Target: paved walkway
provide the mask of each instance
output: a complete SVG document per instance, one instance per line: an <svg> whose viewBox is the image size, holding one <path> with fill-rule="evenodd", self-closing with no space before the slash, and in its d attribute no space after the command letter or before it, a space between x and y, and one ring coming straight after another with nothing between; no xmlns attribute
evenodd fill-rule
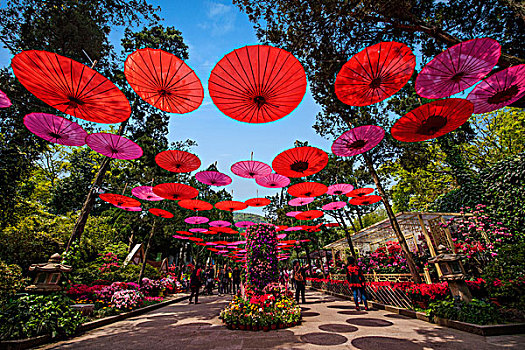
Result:
<svg viewBox="0 0 525 350"><path fill-rule="evenodd" d="M218 318L219 311L227 304L229 298L213 296L201 297L201 304L190 305L186 302L171 305L146 314L93 330L73 339L43 347L43 349L128 349L136 350L181 349L331 349L396 350L456 349L480 350L489 349L525 349L525 336L514 336L484 337L436 326L426 322L412 319L385 311L356 311L348 301L311 291L306 294L308 303L303 306L303 323L297 327L267 332L235 331L226 329Z"/></svg>

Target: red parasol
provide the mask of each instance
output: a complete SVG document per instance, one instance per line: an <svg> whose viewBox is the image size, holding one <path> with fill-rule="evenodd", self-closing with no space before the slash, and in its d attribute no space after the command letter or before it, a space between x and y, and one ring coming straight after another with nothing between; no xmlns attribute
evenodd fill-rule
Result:
<svg viewBox="0 0 525 350"><path fill-rule="evenodd" d="M204 241L202 238L196 237L189 237L188 239L191 241L201 242Z"/></svg>
<svg viewBox="0 0 525 350"><path fill-rule="evenodd" d="M466 98L474 104L474 114L485 113L499 109L509 105L525 96L525 64L521 64L503 70L494 74L476 86Z"/></svg>
<svg viewBox="0 0 525 350"><path fill-rule="evenodd" d="M308 176L316 173L323 169L328 164L328 155L322 150L318 148L307 146L303 147L297 147L284 151L275 157L272 163L272 166L276 173L286 176L295 178Z"/></svg>
<svg viewBox="0 0 525 350"><path fill-rule="evenodd" d="M163 198L173 200L179 200L190 199L194 198L198 195L199 191L192 187L184 184L176 183L163 183L153 187L153 192L157 195Z"/></svg>
<svg viewBox="0 0 525 350"><path fill-rule="evenodd" d="M236 163L231 166L231 171L235 174L241 177L248 178L255 178L259 176L265 176L271 174L272 170L270 166L262 162L258 161L241 161Z"/></svg>
<svg viewBox="0 0 525 350"><path fill-rule="evenodd" d="M474 107L472 103L463 99L452 98L448 99L434 101L421 106L413 110L402 117L395 123L391 130L392 136L399 141L408 142L416 142L423 141L442 136L456 129L466 122L472 114Z"/></svg>
<svg viewBox="0 0 525 350"><path fill-rule="evenodd" d="M0 108L7 108L11 106L12 104L10 100L6 94L2 91L0 89Z"/></svg>
<svg viewBox="0 0 525 350"><path fill-rule="evenodd" d="M178 205L182 207L183 208L195 211L204 211L211 210L214 206L205 201L192 199L187 199L189 200L182 200L178 202Z"/></svg>
<svg viewBox="0 0 525 350"><path fill-rule="evenodd" d="M290 186L287 190L289 194L295 197L315 197L320 196L326 193L329 188L325 185L320 183L314 182L304 182L300 183Z"/></svg>
<svg viewBox="0 0 525 350"><path fill-rule="evenodd" d="M195 174L195 178L200 182L207 185L216 186L225 186L231 184L232 180L228 175L215 171L202 171Z"/></svg>
<svg viewBox="0 0 525 350"><path fill-rule="evenodd" d="M175 231L178 233L184 235L192 235L192 233L187 231Z"/></svg>
<svg viewBox="0 0 525 350"><path fill-rule="evenodd" d="M340 201L335 201L322 206L322 209L327 211L336 210L340 209L346 206L346 202Z"/></svg>
<svg viewBox="0 0 525 350"><path fill-rule="evenodd" d="M235 226L239 228L245 228L249 227L253 225L255 225L255 223L251 221L242 221L235 223Z"/></svg>
<svg viewBox="0 0 525 350"><path fill-rule="evenodd" d="M116 207L123 210L127 211L134 212L142 211L142 208L140 207L135 207L119 206L115 205L115 207Z"/></svg>
<svg viewBox="0 0 525 350"><path fill-rule="evenodd" d="M156 216L169 219L169 218L173 218L174 216L175 215L170 212L162 209L156 208L152 208L148 210L150 213Z"/></svg>
<svg viewBox="0 0 525 350"><path fill-rule="evenodd" d="M354 156L368 151L378 145L384 137L385 133L384 129L378 126L371 125L367 125L354 128L347 131L337 138L334 142L331 149L335 155L345 157Z"/></svg>
<svg viewBox="0 0 525 350"><path fill-rule="evenodd" d="M324 224L324 226L329 228L332 227L338 227L341 225L337 223L326 223L328 224Z"/></svg>
<svg viewBox="0 0 525 350"><path fill-rule="evenodd" d="M303 212L301 211L289 211L291 212L287 212L286 215L286 216L290 217L294 217L299 214Z"/></svg>
<svg viewBox="0 0 525 350"><path fill-rule="evenodd" d="M30 50L21 52L14 57L11 63L14 73L22 84L39 99L53 107L65 113L81 119L99 123L116 123L121 122L129 118L131 111L130 104L122 92L110 81L94 70L78 62L54 53L43 51Z"/></svg>
<svg viewBox="0 0 525 350"><path fill-rule="evenodd" d="M300 103L306 91L306 77L303 67L295 57L286 51L271 46L255 45L234 50L219 61L212 71L208 84L210 96L217 107L226 115L236 120L251 123L264 123L281 119L293 111Z"/></svg>
<svg viewBox="0 0 525 350"><path fill-rule="evenodd" d="M68 146L83 146L86 142L87 132L78 124L61 117L55 115L44 113L30 113L24 117L24 125L35 135L53 143L56 143Z"/></svg>
<svg viewBox="0 0 525 350"><path fill-rule="evenodd" d="M133 89L143 100L157 108L166 112L179 114L191 112L196 109L201 105L203 98L203 88L201 82L192 69L188 66L180 59L174 55L159 49L144 48L136 51L129 55L125 61L124 70L125 75L128 82Z"/></svg>
<svg viewBox="0 0 525 350"><path fill-rule="evenodd" d="M111 158L128 160L140 158L143 153L142 148L134 142L128 139L118 135L107 133L94 133L86 136L86 142L89 147L96 152Z"/></svg>
<svg viewBox="0 0 525 350"><path fill-rule="evenodd" d="M328 186L328 189L326 194L331 195L343 195L353 190L355 186L348 184L333 184L335 185Z"/></svg>
<svg viewBox="0 0 525 350"><path fill-rule="evenodd" d="M262 207L267 205L271 203L271 202L269 199L265 198L253 198L245 201L245 204L249 205L247 206L258 207Z"/></svg>
<svg viewBox="0 0 525 350"><path fill-rule="evenodd" d="M150 201L160 201L165 199L161 197L160 197L153 193L153 187L149 186L139 186L132 189L132 195L140 199Z"/></svg>
<svg viewBox="0 0 525 350"><path fill-rule="evenodd" d="M223 201L215 204L215 207L218 209L232 212L235 211L246 209L248 207L244 202L236 201Z"/></svg>
<svg viewBox="0 0 525 350"><path fill-rule="evenodd" d="M216 220L218 221L213 221L209 223L209 226L213 228L213 227L224 228L232 225L231 224L231 223L227 221L221 220Z"/></svg>
<svg viewBox="0 0 525 350"><path fill-rule="evenodd" d="M297 215L296 216L295 218L299 220L306 221L316 219L321 217L324 215L322 211L318 210L309 210L311 211L306 211Z"/></svg>
<svg viewBox="0 0 525 350"><path fill-rule="evenodd" d="M164 151L156 155L155 160L158 165L162 168L172 172L179 173L191 172L198 169L200 167L201 163L200 159L195 155L188 152L177 150L170 150Z"/></svg>
<svg viewBox="0 0 525 350"><path fill-rule="evenodd" d="M201 228L190 228L189 231L195 233L204 233L208 231L207 229Z"/></svg>
<svg viewBox="0 0 525 350"><path fill-rule="evenodd" d="M140 202L133 198L117 194L108 193L104 193L99 195L99 197L103 200L116 206L125 207L138 207L142 204Z"/></svg>
<svg viewBox="0 0 525 350"><path fill-rule="evenodd" d="M368 205L373 204L378 202L382 199L381 196L375 195L371 195L369 196L365 196L357 198L352 198L349 202L350 204L355 205Z"/></svg>
<svg viewBox="0 0 525 350"><path fill-rule="evenodd" d="M269 188L279 188L286 187L290 183L290 179L282 175L281 175L273 173L266 176L258 177L255 180L258 185Z"/></svg>
<svg viewBox="0 0 525 350"><path fill-rule="evenodd" d="M338 98L344 103L353 106L367 106L381 101L391 96L401 89L409 80L414 70L416 62L415 57L410 48L401 43L393 42L382 42L366 48L355 55L347 62L343 66L336 78L335 85L335 92Z"/></svg>
<svg viewBox="0 0 525 350"><path fill-rule="evenodd" d="M354 189L354 190L346 194L346 196L351 197L362 197L374 192L374 189L372 188L357 188L359 189Z"/></svg>
<svg viewBox="0 0 525 350"><path fill-rule="evenodd" d="M314 198L312 197L297 197L299 198L295 198L289 201L288 200L288 205L293 206L302 206L310 203L314 201Z"/></svg>
<svg viewBox="0 0 525 350"><path fill-rule="evenodd" d="M424 98L433 99L448 97L464 90L475 84L488 74L498 62L501 52L501 47L496 40L488 38L479 38L459 43L451 47L439 54L427 64L425 66L418 75L415 82L415 88L417 93Z"/></svg>
<svg viewBox="0 0 525 350"><path fill-rule="evenodd" d="M185 222L189 224L192 224L197 225L206 223L210 220L208 218L199 216L192 216L194 217L189 217L184 219Z"/></svg>
<svg viewBox="0 0 525 350"><path fill-rule="evenodd" d="M176 235L174 235L171 237L178 239L182 239L186 240L190 238L188 237Z"/></svg>

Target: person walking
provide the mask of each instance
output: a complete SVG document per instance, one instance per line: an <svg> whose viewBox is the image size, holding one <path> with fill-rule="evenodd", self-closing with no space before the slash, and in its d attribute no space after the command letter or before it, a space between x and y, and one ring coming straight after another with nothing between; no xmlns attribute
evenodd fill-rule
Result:
<svg viewBox="0 0 525 350"><path fill-rule="evenodd" d="M295 284L296 289L295 294L295 298L298 305L299 303L299 298L301 294L301 297L302 303L305 304L306 302L305 297L306 275L305 276L306 267L302 267L300 266L300 262L296 260L294 263L293 268L293 277Z"/></svg>
<svg viewBox="0 0 525 350"><path fill-rule="evenodd" d="M199 292L199 288L201 287L202 283L202 270L199 265L194 266L190 264L190 269L191 273L190 278L190 291L191 291L189 299L189 304L192 304L192 299L194 295L195 297L195 304L199 304L198 300Z"/></svg>
<svg viewBox="0 0 525 350"><path fill-rule="evenodd" d="M223 268L220 269L218 274L219 282L219 296L220 296L227 293L228 276L227 265L224 265Z"/></svg>
<svg viewBox="0 0 525 350"><path fill-rule="evenodd" d="M233 293L234 295L239 293L240 289L241 276L241 272L237 265L235 266L232 273L233 291Z"/></svg>
<svg viewBox="0 0 525 350"><path fill-rule="evenodd" d="M360 266L356 264L355 259L352 255L348 259L348 263L346 268L347 278L348 283L352 290L354 302L355 302L356 310L360 310L359 304L359 300L363 301L364 306L365 310L368 310L368 306L365 287L365 279Z"/></svg>

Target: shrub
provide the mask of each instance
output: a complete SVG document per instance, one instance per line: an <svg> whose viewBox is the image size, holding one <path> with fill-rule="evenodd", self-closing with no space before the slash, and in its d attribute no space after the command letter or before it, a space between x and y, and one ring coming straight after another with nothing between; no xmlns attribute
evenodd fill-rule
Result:
<svg viewBox="0 0 525 350"><path fill-rule="evenodd" d="M429 307L430 315L458 321L482 325L499 323L502 319L497 307L492 303L477 299L473 299L471 303L466 303L456 299L454 300L442 300L431 303Z"/></svg>
<svg viewBox="0 0 525 350"><path fill-rule="evenodd" d="M133 309L142 305L142 301L143 295L138 290L132 289L127 290L120 290L114 293L111 299L111 303L118 309L123 310L129 310Z"/></svg>
<svg viewBox="0 0 525 350"><path fill-rule="evenodd" d="M0 280L0 303L4 302L15 295L18 291L22 289L26 283L26 279L23 278L22 273L20 266L14 264L8 265L1 261L0 262L0 276L3 276Z"/></svg>

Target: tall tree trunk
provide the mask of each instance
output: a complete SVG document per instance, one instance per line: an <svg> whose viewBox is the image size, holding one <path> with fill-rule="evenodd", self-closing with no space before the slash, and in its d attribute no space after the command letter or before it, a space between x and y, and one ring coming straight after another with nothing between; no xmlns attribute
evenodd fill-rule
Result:
<svg viewBox="0 0 525 350"><path fill-rule="evenodd" d="M80 212L80 214L76 221L73 231L69 239L66 247L65 252L68 252L72 245L75 241L79 240L84 231L85 226L94 205L98 190L102 183L104 179L106 173L109 168L110 162L112 158L106 157L102 162L98 172L97 173ZM121 123L119 127L118 134L120 137L122 135L128 123L128 119Z"/></svg>
<svg viewBox="0 0 525 350"><path fill-rule="evenodd" d="M352 255L357 262L357 258L358 258L355 252L355 249L352 240L350 236L349 229L341 213L339 213L340 215L340 223L343 227L344 233L345 231L345 236L350 250Z"/></svg>
<svg viewBox="0 0 525 350"><path fill-rule="evenodd" d="M308 267L308 271L311 273L312 266L310 257L310 253L307 242L305 242L306 244L304 246L305 251L307 260Z"/></svg>
<svg viewBox="0 0 525 350"><path fill-rule="evenodd" d="M150 232L147 243L144 253L144 257L141 268L138 278L138 284L141 285L142 279L144 274L145 268L147 261L147 256L150 246L152 238L153 237L155 232L156 220L154 219L151 231Z"/></svg>
<svg viewBox="0 0 525 350"><path fill-rule="evenodd" d="M415 263L413 257L412 252L409 250L408 245L403 234L402 233L399 225L391 207L387 196L384 190L380 180L375 170L371 157L365 152L362 155L374 181L378 191L381 197L389 218L391 224L394 232L405 255L410 272L415 283L422 283L421 277L417 271Z"/></svg>
<svg viewBox="0 0 525 350"><path fill-rule="evenodd" d="M362 216L359 208L357 207L356 206L356 210L358 218L359 225L359 229L363 229L364 228L362 220Z"/></svg>

